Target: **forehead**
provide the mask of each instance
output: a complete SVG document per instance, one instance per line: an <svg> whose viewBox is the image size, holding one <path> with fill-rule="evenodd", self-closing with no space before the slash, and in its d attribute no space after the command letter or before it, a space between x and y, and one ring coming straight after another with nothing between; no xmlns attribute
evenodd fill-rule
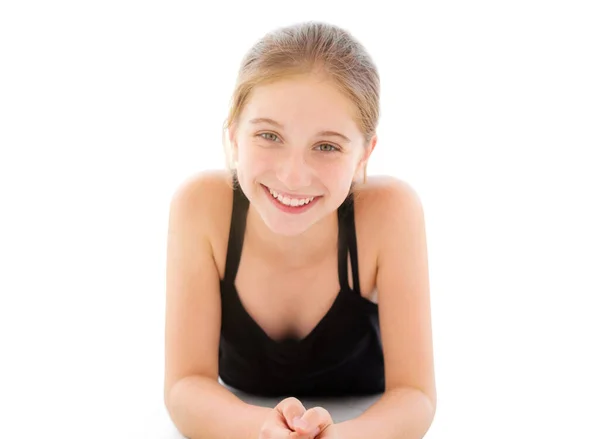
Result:
<svg viewBox="0 0 600 439"><path fill-rule="evenodd" d="M345 131L346 135L352 136L361 135L356 122L357 111L354 104L336 88L334 84L329 81L312 77L301 76L279 80L275 82L255 87L249 97L241 116L243 123L251 119L264 117L273 119L279 122L287 128L295 127L305 129L309 128Z"/></svg>

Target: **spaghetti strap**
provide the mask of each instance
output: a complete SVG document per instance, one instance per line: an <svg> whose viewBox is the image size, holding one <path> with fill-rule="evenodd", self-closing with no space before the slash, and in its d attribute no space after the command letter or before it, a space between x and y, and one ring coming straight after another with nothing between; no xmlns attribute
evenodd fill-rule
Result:
<svg viewBox="0 0 600 439"><path fill-rule="evenodd" d="M341 290L349 290L350 288L348 282L348 241L347 237L345 216L346 216L345 202L337 211L338 223L338 272L339 282Z"/></svg>
<svg viewBox="0 0 600 439"><path fill-rule="evenodd" d="M338 210L338 226L339 230L338 237L338 268L340 287L343 289L351 290L360 295L360 289L358 263L357 244L355 228L354 207L354 201L353 194L351 193ZM348 281L348 252L350 257L353 284L353 288L350 288Z"/></svg>
<svg viewBox="0 0 600 439"><path fill-rule="evenodd" d="M234 180L233 202L228 245L227 251L225 272L223 280L228 283L234 284L237 273L241 256L242 249L245 232L248 207L249 207L249 201L238 184Z"/></svg>
<svg viewBox="0 0 600 439"><path fill-rule="evenodd" d="M348 247L350 254L351 265L353 280L353 291L361 296L359 276L358 254L355 221L354 203L352 195L351 193L348 207L349 211L346 217L347 225Z"/></svg>

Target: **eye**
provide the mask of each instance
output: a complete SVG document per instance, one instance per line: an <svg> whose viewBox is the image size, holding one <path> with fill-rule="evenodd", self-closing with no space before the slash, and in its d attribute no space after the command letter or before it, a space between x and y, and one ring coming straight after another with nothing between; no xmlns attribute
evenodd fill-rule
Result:
<svg viewBox="0 0 600 439"><path fill-rule="evenodd" d="M261 133L257 135L263 138L263 139L268 140L275 141L276 138L277 140L277 136L275 134L266 132L267 133ZM272 136L272 138L269 138L269 136Z"/></svg>
<svg viewBox="0 0 600 439"><path fill-rule="evenodd" d="M327 152L331 152L340 151L338 150L340 149L335 146L330 144L324 143L325 144L321 144L317 147L320 151Z"/></svg>

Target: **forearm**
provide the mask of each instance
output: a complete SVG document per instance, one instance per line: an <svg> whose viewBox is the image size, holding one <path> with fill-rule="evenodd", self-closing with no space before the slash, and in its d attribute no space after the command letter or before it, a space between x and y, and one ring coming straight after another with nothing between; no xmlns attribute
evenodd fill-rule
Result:
<svg viewBox="0 0 600 439"><path fill-rule="evenodd" d="M415 389L407 388L402 388L385 392L380 399L362 414L356 418L337 424L336 430L341 439L362 439L366 437L372 437L382 439L422 439L431 425L435 413L435 409L430 400L425 394Z"/></svg>
<svg viewBox="0 0 600 439"><path fill-rule="evenodd" d="M166 404L170 417L181 434L190 439L257 439L260 429L267 415L272 409L250 405L244 402L216 381L203 377L196 376L186 378L176 383L171 390Z"/></svg>

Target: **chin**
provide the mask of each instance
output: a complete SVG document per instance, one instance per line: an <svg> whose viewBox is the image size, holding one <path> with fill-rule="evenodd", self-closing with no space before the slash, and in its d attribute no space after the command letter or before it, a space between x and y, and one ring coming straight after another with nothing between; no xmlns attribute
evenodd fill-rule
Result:
<svg viewBox="0 0 600 439"><path fill-rule="evenodd" d="M273 215L261 213L261 216L266 226L274 233L278 235L289 237L299 236L308 230L314 223L314 221L292 221L288 218L274 218Z"/></svg>

